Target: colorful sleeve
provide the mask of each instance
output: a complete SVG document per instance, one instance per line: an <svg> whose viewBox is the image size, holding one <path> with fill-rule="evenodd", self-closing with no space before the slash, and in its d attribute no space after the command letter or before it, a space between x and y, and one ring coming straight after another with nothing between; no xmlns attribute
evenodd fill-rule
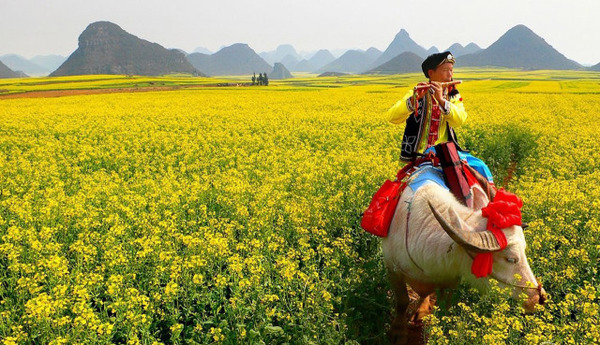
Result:
<svg viewBox="0 0 600 345"><path fill-rule="evenodd" d="M413 96L413 91L411 90L406 93L404 97L388 110L387 115L387 120L395 124L399 124L405 121L406 119L414 109L413 108L412 101L411 97Z"/></svg>
<svg viewBox="0 0 600 345"><path fill-rule="evenodd" d="M459 127L464 124L467 118L467 113L465 109L463 104L461 95L458 93L450 98L450 106L449 112L445 114L445 118L452 127Z"/></svg>

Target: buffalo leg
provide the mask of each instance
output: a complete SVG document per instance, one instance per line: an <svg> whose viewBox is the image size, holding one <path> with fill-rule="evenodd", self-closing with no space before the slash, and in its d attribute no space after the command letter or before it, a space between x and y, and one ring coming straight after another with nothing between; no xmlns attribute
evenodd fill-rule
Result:
<svg viewBox="0 0 600 345"><path fill-rule="evenodd" d="M406 315L406 311L409 304L409 298L406 284L402 276L400 276L395 273L388 270L389 281L390 281L394 293L395 301L395 315L389 333L390 343L395 345L408 344L408 322Z"/></svg>
<svg viewBox="0 0 600 345"><path fill-rule="evenodd" d="M433 306L431 299L435 294L435 292L424 297L421 297L418 303L418 307L415 312L411 319L412 322L420 322L425 316L430 314L432 310Z"/></svg>

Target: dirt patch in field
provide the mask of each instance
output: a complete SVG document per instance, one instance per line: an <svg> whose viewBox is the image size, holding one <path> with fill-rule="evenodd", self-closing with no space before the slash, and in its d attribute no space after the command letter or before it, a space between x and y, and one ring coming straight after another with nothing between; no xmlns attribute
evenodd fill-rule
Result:
<svg viewBox="0 0 600 345"><path fill-rule="evenodd" d="M109 89L101 89L79 90L63 90L41 91L37 91L0 95L0 99L30 98L44 98L59 97L79 95L106 94L104 93L118 93L141 92L155 91L172 90L172 87L149 87L147 88L131 88Z"/></svg>
<svg viewBox="0 0 600 345"><path fill-rule="evenodd" d="M502 183L502 185L505 189L511 181L516 171L517 167L517 162L515 161L511 161L509 166L507 170L507 174Z"/></svg>
<svg viewBox="0 0 600 345"><path fill-rule="evenodd" d="M114 93L150 92L157 91L165 91L185 89L224 87L242 87L249 86L249 84L241 83L222 83L220 84L192 85L164 86L150 87L117 88L97 89L84 89L62 90L35 91L7 94L0 94L0 99L33 98L43 98L60 97L82 95L88 95ZM9 91L7 90L0 90L1 91Z"/></svg>

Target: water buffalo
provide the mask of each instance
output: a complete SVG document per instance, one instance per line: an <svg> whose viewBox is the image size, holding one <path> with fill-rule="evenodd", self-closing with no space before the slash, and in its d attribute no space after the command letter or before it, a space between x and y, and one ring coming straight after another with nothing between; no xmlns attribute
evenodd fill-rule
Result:
<svg viewBox="0 0 600 345"><path fill-rule="evenodd" d="M420 319L429 309L429 297L435 290L455 287L462 280L483 292L489 288L489 278L476 278L471 272L473 257L478 253L493 252L493 273L489 276L498 280L500 286L512 286L514 299L524 292L528 297L524 304L525 311L533 311L536 304L543 303L546 293L539 284L529 266L525 252L526 244L522 227L517 225L501 229L507 240L507 246L501 251L496 239L490 231L486 230L487 218L483 217L481 209L489 204L489 198L478 185L472 187L473 207L469 208L460 203L448 190L434 183L428 183L413 192L411 188L406 188L399 201L388 235L382 242L385 263L396 300L396 314L390 333L393 342L399 344L406 342L408 321L406 312L409 301L406 283L421 297L420 306L412 319ZM519 282L515 277L516 273L522 278Z"/></svg>

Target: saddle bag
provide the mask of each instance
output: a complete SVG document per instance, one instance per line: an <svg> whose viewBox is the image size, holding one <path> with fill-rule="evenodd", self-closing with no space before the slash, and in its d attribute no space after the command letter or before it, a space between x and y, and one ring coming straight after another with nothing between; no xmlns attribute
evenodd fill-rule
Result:
<svg viewBox="0 0 600 345"><path fill-rule="evenodd" d="M408 163L397 173L395 181L387 180L384 183L374 195L367 209L362 215L361 226L365 231L380 237L386 237L388 233L391 222L395 213L396 207L403 192L407 185L406 178L412 174L423 162L430 162L436 165L438 160L432 152L424 157L418 158Z"/></svg>
<svg viewBox="0 0 600 345"><path fill-rule="evenodd" d="M420 164L428 161L432 163L437 160L433 154L414 160L405 165L397 174L395 181L387 180L384 183L374 195L367 209L362 215L361 226L365 231L380 237L386 237L399 200L404 190L407 185L406 178L411 175Z"/></svg>
<svg viewBox="0 0 600 345"><path fill-rule="evenodd" d="M374 195L367 209L364 213L361 223L361 227L368 232L380 237L386 237L389 229L390 224L400 197L402 184L399 180L394 181L387 180L384 183Z"/></svg>
<svg viewBox="0 0 600 345"><path fill-rule="evenodd" d="M444 178L447 185L456 198L465 205L469 207L473 207L473 201L469 182L463 170L463 163L460 159L455 144L451 141L449 142L441 143L435 146L436 155L438 158L444 173Z"/></svg>

